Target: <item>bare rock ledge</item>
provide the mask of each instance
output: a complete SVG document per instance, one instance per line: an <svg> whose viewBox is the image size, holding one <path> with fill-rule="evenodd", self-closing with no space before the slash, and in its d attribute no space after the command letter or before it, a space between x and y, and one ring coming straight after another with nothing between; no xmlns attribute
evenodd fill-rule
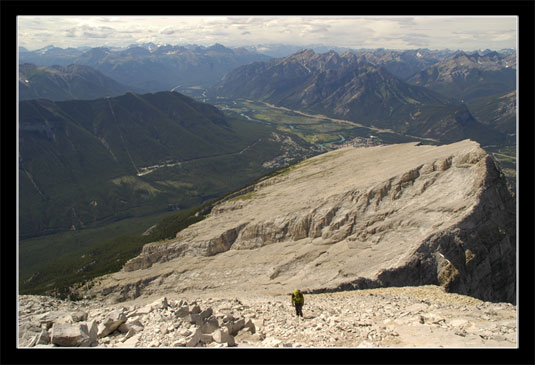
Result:
<svg viewBox="0 0 535 365"><path fill-rule="evenodd" d="M343 148L303 161L281 174L259 182L247 194L230 199L213 208L207 218L178 233L176 238L159 244L147 244L140 255L126 263L122 271L96 279L84 294L105 297L112 303L134 299L140 296L167 295L171 293L258 293L280 296L298 287L309 293L405 286L439 285L447 292L463 294L486 301L515 303L516 291L516 207L514 198L508 189L503 175L490 156L474 141L466 140L448 145L431 146L412 143L364 148Z"/></svg>

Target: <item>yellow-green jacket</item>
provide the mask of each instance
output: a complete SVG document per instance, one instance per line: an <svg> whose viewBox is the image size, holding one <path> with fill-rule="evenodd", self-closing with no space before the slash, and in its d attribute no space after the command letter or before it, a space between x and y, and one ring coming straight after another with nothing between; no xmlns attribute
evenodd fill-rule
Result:
<svg viewBox="0 0 535 365"><path fill-rule="evenodd" d="M296 303L304 304L304 297L300 290L295 290L292 295L292 304L294 307Z"/></svg>

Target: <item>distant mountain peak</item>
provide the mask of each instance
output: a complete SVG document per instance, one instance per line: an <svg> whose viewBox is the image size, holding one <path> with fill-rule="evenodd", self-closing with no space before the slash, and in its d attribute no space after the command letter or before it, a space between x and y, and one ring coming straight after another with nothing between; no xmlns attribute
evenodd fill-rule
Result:
<svg viewBox="0 0 535 365"><path fill-rule="evenodd" d="M313 49L303 49L299 51L295 53L294 52L294 56L302 55L307 56L312 56L316 54Z"/></svg>
<svg viewBox="0 0 535 365"><path fill-rule="evenodd" d="M226 52L232 52L232 49L228 48L223 45L219 43L215 43L215 44L205 49L209 51Z"/></svg>

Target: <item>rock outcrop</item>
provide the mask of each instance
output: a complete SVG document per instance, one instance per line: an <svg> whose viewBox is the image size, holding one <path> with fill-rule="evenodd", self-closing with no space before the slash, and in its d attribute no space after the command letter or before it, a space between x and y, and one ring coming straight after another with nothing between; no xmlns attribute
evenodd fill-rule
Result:
<svg viewBox="0 0 535 365"><path fill-rule="evenodd" d="M102 277L86 295L107 296L112 302L165 292L252 291L277 294L289 292L298 287L309 293L396 286L440 285L448 291L472 296L487 301L516 303L516 205L503 176L489 155L474 142L466 140L451 145L433 146L412 143L364 148L343 148L304 161L271 178L259 182L248 193L228 200L214 207L206 219L178 233L176 238L163 243L146 245L139 256L129 261L121 272Z"/></svg>

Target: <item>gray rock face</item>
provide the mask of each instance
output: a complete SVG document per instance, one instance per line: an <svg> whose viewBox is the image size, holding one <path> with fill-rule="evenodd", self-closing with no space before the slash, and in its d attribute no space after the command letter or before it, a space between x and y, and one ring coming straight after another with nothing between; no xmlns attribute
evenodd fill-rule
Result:
<svg viewBox="0 0 535 365"><path fill-rule="evenodd" d="M465 294L485 300L515 302L516 262L516 205L503 176L489 155L474 142L467 140L450 145L429 146L412 143L364 148L343 148L301 162L284 173L260 182L248 193L217 205L206 219L178 233L176 239L162 244L147 244L139 256L129 261L121 272L102 277L89 293L101 296L122 293L122 300L135 298L143 294L165 294L169 287L178 291L205 292L231 288L235 291L288 292L298 287L310 293L382 287L431 284L443 286L447 291Z"/></svg>

